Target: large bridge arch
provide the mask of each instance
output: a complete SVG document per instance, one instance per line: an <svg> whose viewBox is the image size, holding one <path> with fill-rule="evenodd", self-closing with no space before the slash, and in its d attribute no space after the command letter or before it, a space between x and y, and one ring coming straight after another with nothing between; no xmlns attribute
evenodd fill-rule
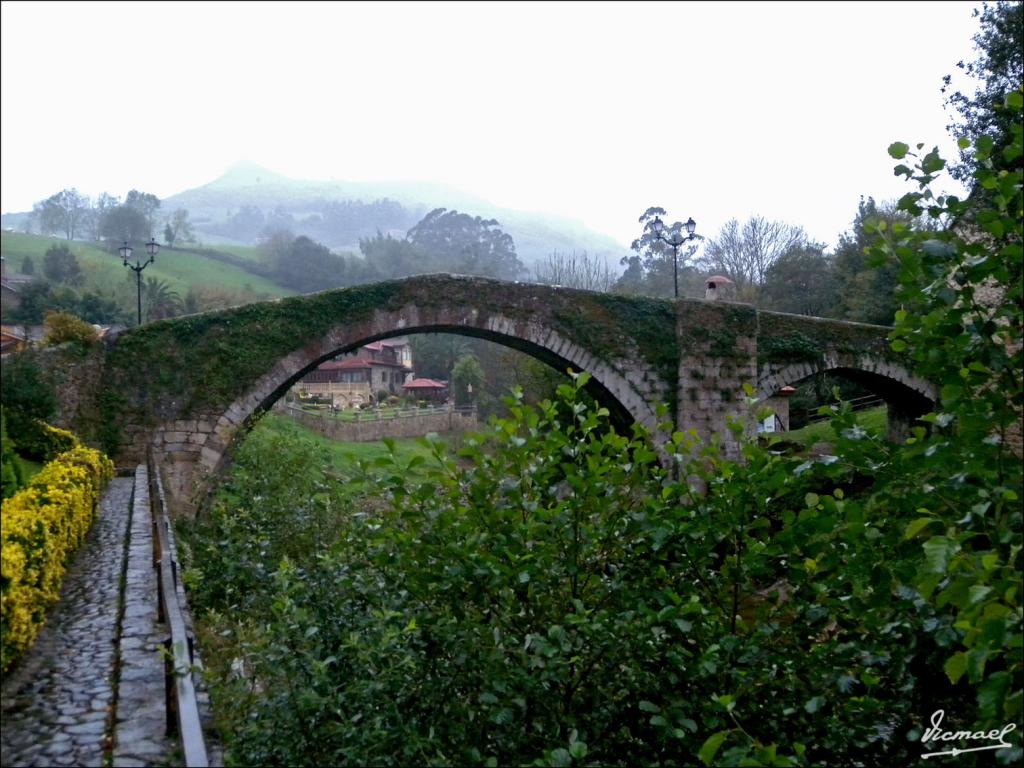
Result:
<svg viewBox="0 0 1024 768"><path fill-rule="evenodd" d="M128 426L137 452L152 448L172 500L180 511L191 512L230 461L231 446L255 416L266 410L306 373L332 357L381 339L423 333L449 333L485 339L522 352L563 371L569 368L591 374L589 389L621 425L637 422L654 431L658 422L656 405L667 401L671 386L644 357L630 333L636 330L607 310L624 299L542 286L524 286L474 278L431 276L391 282L383 292L378 284L265 303L260 310L246 308L154 324L139 331L178 337L176 342L207 348L230 367L232 346L260 346L259 333L280 333L277 322L294 323L294 338L282 338L275 348L283 351L264 354L260 367L237 386L229 387L230 397L203 397L204 384L215 383L221 374L195 349L179 367L205 366L205 373L196 372L187 383L149 406L151 426ZM305 308L314 316L319 304L341 304L347 308L365 293L369 299L358 309L338 313L333 322L303 322L300 311ZM181 378L170 361L160 361L161 370L149 369L147 385L151 389L163 379ZM666 320L668 341L674 343L672 304L661 302L654 307ZM189 322L203 327L187 334ZM496 297L493 287L502 286L503 296ZM259 320L262 313L274 321Z"/></svg>
<svg viewBox="0 0 1024 768"><path fill-rule="evenodd" d="M248 390L232 402L217 419L211 434L204 441L194 468L202 476L218 476L229 457L231 444L255 416L267 410L304 375L329 359L375 341L400 336L427 333L446 333L480 338L515 349L560 370L588 371L591 375L592 393L620 423L637 422L654 431L657 420L656 413L645 397L626 376L576 343L565 338L556 331L540 322L522 321L464 306L455 311L435 308L426 309L411 305L396 311L376 311L370 321L338 324L321 338L284 357ZM155 445L167 449L167 433L176 430L173 422L163 435L157 435Z"/></svg>

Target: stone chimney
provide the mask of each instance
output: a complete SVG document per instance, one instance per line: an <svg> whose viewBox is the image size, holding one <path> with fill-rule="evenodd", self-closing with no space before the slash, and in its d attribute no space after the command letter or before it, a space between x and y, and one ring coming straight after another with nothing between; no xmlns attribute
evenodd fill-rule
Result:
<svg viewBox="0 0 1024 768"><path fill-rule="evenodd" d="M705 300L712 300L723 299L732 301L735 297L735 285L729 278L719 275L708 277L706 284Z"/></svg>

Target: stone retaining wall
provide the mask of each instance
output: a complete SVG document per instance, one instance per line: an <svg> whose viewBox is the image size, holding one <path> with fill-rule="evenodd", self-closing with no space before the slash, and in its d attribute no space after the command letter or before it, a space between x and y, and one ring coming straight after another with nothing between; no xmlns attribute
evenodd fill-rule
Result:
<svg viewBox="0 0 1024 768"><path fill-rule="evenodd" d="M465 432L478 429L479 424L476 412L464 413L454 411L372 421L348 422L326 415L311 414L286 407L282 407L275 410L326 437L345 442L368 442L381 440L385 438L408 438L421 437L429 433Z"/></svg>

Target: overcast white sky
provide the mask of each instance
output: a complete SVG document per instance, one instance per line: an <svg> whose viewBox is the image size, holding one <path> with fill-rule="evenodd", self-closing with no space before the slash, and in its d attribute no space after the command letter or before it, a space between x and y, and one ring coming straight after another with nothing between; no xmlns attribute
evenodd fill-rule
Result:
<svg viewBox="0 0 1024 768"><path fill-rule="evenodd" d="M447 183L508 207L567 215L626 244L639 233L638 217L651 204L665 207L670 221L693 216L702 234L713 236L727 219L757 214L803 226L814 238L832 245L852 221L860 195L891 199L908 190L894 175L885 149L894 140L937 144L953 157L940 90L942 76L972 54L973 2L474 3L106 3L2 2L0 80L0 209L18 212L64 187L123 195L133 187L165 196L208 182L237 160L248 160L293 177L376 181L404 179Z"/></svg>

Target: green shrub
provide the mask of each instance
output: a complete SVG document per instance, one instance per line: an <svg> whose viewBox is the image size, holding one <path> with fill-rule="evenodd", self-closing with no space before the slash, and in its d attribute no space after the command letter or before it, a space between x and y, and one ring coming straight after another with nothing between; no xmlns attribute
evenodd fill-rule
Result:
<svg viewBox="0 0 1024 768"><path fill-rule="evenodd" d="M17 445L20 454L29 458L41 461L49 461L61 453L70 450L78 445L77 438L70 432L50 425L37 419L28 422L18 436Z"/></svg>
<svg viewBox="0 0 1024 768"><path fill-rule="evenodd" d="M44 336L42 342L44 347L55 346L66 343L70 343L86 348L95 344L98 338L98 332L92 325L70 314L59 312L48 312L44 321Z"/></svg>
<svg viewBox="0 0 1024 768"><path fill-rule="evenodd" d="M37 422L49 422L57 414L57 400L54 385L44 376L33 352L28 351L13 354L5 358L1 370L0 402L3 406L10 435L18 445L23 455L36 459L42 458L44 454L31 455L32 448L26 448L26 443L34 444L43 438L38 435L39 429Z"/></svg>
<svg viewBox="0 0 1024 768"><path fill-rule="evenodd" d="M24 485L24 480L22 467L18 461L14 443L8 435L6 425L6 418L3 412L2 406L0 406L0 497L6 499Z"/></svg>

